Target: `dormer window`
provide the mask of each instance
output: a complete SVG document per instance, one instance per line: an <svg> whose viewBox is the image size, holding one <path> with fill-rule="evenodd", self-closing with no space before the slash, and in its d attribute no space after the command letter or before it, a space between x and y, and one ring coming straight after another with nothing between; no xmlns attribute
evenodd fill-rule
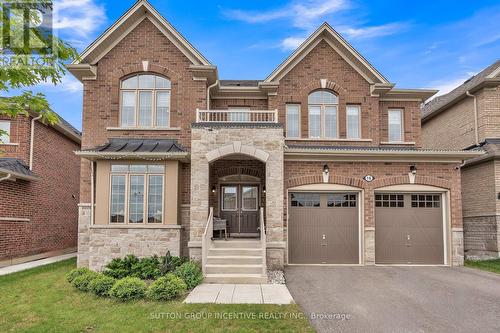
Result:
<svg viewBox="0 0 500 333"><path fill-rule="evenodd" d="M120 120L121 127L140 128L166 128L170 127L170 105L171 83L168 79L157 75L149 74L137 74L121 81L121 97Z"/></svg>
<svg viewBox="0 0 500 333"><path fill-rule="evenodd" d="M332 139L337 138L338 134L337 129L337 121L338 99L337 95L327 90L319 90L311 93L308 97L309 125L309 138L320 139Z"/></svg>

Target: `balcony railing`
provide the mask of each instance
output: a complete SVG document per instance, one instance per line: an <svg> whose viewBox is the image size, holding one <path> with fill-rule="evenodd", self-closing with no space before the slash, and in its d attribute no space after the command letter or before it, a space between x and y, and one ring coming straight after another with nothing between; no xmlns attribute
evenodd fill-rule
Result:
<svg viewBox="0 0 500 333"><path fill-rule="evenodd" d="M196 122L211 122L234 123L278 123L278 113L277 109L273 110L204 110L196 109Z"/></svg>

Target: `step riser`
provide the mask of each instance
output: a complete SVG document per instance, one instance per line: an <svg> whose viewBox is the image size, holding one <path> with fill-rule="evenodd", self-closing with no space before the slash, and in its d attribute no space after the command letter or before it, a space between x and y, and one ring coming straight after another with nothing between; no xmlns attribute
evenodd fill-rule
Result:
<svg viewBox="0 0 500 333"><path fill-rule="evenodd" d="M230 277L232 276L224 277L212 277L206 276L204 282L207 283L213 283L234 284L258 284L267 283L267 278L265 277Z"/></svg>
<svg viewBox="0 0 500 333"><path fill-rule="evenodd" d="M208 253L208 256L261 256L262 254L262 250L260 249L243 249L239 248L241 249L230 249L216 250L210 249Z"/></svg>
<svg viewBox="0 0 500 333"><path fill-rule="evenodd" d="M207 265L206 270L207 274L258 274L262 273L262 267L243 266L239 267L231 266L228 265L224 267L211 267Z"/></svg>
<svg viewBox="0 0 500 333"><path fill-rule="evenodd" d="M242 241L215 241L217 242L212 242L213 247L216 248L253 248L257 249L262 247L260 241L256 242Z"/></svg>
<svg viewBox="0 0 500 333"><path fill-rule="evenodd" d="M243 265L249 265L262 264L263 260L262 257L252 258L232 258L214 257L212 258L207 258L207 264L212 264Z"/></svg>

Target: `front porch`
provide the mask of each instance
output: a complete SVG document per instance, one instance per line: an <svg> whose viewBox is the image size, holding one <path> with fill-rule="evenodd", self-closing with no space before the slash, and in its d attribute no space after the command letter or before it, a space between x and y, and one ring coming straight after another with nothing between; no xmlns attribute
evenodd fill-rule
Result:
<svg viewBox="0 0 500 333"><path fill-rule="evenodd" d="M190 234L189 249L190 256L199 259L202 263L203 271L207 282L238 283L266 283L266 268L282 269L284 264L285 248L283 222L283 137L281 125L276 123L229 124L211 123L195 123L192 128ZM214 218L226 221L228 241L219 239L218 231L214 234Z"/></svg>

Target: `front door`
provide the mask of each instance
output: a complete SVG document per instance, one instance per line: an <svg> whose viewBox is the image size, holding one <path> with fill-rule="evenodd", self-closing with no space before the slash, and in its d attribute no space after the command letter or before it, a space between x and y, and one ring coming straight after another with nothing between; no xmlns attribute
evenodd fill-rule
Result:
<svg viewBox="0 0 500 333"><path fill-rule="evenodd" d="M259 189L258 185L247 185L239 184L237 185L223 185L221 188L221 217L228 221L228 233L232 236L258 236L259 216L258 212L259 200Z"/></svg>

